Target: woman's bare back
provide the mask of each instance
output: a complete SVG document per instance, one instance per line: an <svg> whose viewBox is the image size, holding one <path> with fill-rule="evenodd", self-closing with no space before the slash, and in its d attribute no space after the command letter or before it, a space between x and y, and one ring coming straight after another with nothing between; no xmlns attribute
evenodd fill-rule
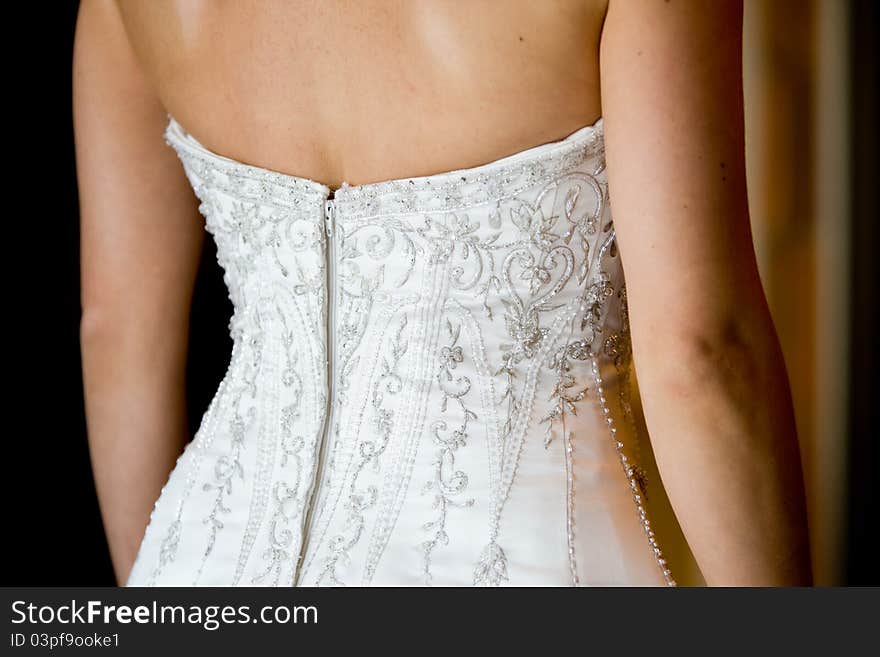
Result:
<svg viewBox="0 0 880 657"><path fill-rule="evenodd" d="M372 0L361 2L239 2L160 0L148 3L119 3L129 40L163 104L188 131L213 150L245 162L323 182L331 187L428 174L484 163L534 145L558 139L600 117L598 44L607 0L560 0L552 2L387 2Z"/></svg>

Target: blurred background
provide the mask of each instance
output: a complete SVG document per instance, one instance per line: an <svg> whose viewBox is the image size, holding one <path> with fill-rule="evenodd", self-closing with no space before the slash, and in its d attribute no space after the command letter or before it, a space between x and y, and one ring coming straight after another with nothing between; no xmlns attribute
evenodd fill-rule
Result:
<svg viewBox="0 0 880 657"><path fill-rule="evenodd" d="M748 183L754 235L763 279L780 336L791 381L804 460L816 583L822 585L880 585L873 548L878 518L874 469L878 425L876 321L878 278L876 265L878 201L876 50L877 0L745 0L744 49ZM77 199L71 111L70 66L77 2L54 3L50 12L40 3L13 3L6 8L8 24L35 31L32 38L17 39L6 68L18 108L7 122L5 145L16 161L8 196L28 203L25 213L14 207L6 216L7 287L10 368L3 461L9 515L2 544L4 569L2 585L114 585L91 475L83 411L78 335L79 312ZM192 431L225 371L230 344L226 329L230 307L209 239L194 299L189 386Z"/></svg>
<svg viewBox="0 0 880 657"><path fill-rule="evenodd" d="M876 265L877 169L876 0L746 0L744 15L744 79L749 200L756 248L763 280L784 351L794 399L806 479L815 576L818 584L878 583L876 562L868 556L877 515L874 467L878 422L875 384L877 361L876 335L877 269Z"/></svg>

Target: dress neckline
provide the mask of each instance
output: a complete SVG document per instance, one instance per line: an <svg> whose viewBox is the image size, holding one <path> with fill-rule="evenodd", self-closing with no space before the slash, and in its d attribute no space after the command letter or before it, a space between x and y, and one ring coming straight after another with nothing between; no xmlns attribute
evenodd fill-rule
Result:
<svg viewBox="0 0 880 657"><path fill-rule="evenodd" d="M374 196L388 189L398 189L405 186L420 187L434 183L439 186L448 181L484 178L497 171L501 171L521 161L536 159L562 149L571 148L573 144L588 144L603 136L604 117L600 115L594 122L580 127L562 138L538 144L481 164L424 175L389 179L353 185L345 181L337 188L310 178L287 173L241 161L214 151L203 144L178 122L171 113L167 113L168 123L165 133L167 137L184 143L204 157L264 177L270 177L276 181L288 181L292 187L303 188L320 193L323 197L364 196Z"/></svg>

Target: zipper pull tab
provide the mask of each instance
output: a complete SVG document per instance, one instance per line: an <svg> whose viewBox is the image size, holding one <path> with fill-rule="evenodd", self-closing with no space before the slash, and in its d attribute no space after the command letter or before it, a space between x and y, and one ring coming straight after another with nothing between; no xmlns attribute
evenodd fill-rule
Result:
<svg viewBox="0 0 880 657"><path fill-rule="evenodd" d="M334 215L335 207L333 201L329 199L325 201L324 211L325 219L325 228L327 237L332 239L334 227Z"/></svg>

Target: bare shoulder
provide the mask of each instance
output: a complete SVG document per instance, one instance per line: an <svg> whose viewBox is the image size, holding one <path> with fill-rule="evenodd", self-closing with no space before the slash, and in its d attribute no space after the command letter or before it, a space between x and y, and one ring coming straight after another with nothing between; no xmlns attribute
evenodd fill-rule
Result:
<svg viewBox="0 0 880 657"><path fill-rule="evenodd" d="M99 139L102 134L116 133L115 138L125 137L136 141L139 134L148 133L151 139L160 136L166 120L165 109L146 70L141 64L132 46L117 4L103 0L83 0L80 4L75 36L73 66L74 115L77 137L81 139L88 135L90 140ZM131 5L147 3L127 3Z"/></svg>

